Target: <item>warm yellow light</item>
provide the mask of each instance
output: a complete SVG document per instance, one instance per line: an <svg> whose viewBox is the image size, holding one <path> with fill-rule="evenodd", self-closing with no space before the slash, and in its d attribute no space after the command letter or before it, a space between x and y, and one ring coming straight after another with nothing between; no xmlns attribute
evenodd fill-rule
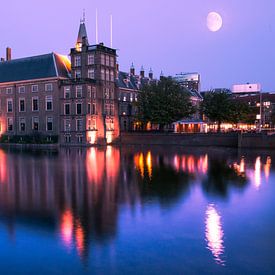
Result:
<svg viewBox="0 0 275 275"><path fill-rule="evenodd" d="M255 164L255 173L254 175L255 185L258 190L261 184L261 158L259 157L257 157Z"/></svg>
<svg viewBox="0 0 275 275"><path fill-rule="evenodd" d="M146 162L148 173L150 180L152 177L152 158L150 150L147 154L146 158Z"/></svg>
<svg viewBox="0 0 275 275"><path fill-rule="evenodd" d="M88 137L88 142L91 144L95 144L96 142L97 132L95 131L89 131L87 135Z"/></svg>
<svg viewBox="0 0 275 275"><path fill-rule="evenodd" d="M106 131L106 138L107 144L111 144L113 140L113 132L111 131Z"/></svg>

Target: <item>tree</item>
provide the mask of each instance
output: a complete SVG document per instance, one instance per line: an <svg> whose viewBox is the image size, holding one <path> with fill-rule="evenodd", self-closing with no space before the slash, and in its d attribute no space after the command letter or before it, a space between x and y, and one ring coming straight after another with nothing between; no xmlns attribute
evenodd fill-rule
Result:
<svg viewBox="0 0 275 275"><path fill-rule="evenodd" d="M138 96L137 107L138 111L137 118L140 121L145 125L149 122L154 124L158 124L160 129L163 129L163 127L183 118L188 117L195 112L195 110L190 100L190 95L187 90L181 87L180 85L170 78L163 78L157 82L151 83L143 87Z"/></svg>
<svg viewBox="0 0 275 275"><path fill-rule="evenodd" d="M250 118L251 109L246 103L242 102L237 99L233 98L231 94L226 92L222 91L220 92L210 92L206 94L204 99L201 105L201 112L205 115L212 121L218 123L218 133L221 129L221 123L226 122L234 123L236 124L240 122L247 122Z"/></svg>

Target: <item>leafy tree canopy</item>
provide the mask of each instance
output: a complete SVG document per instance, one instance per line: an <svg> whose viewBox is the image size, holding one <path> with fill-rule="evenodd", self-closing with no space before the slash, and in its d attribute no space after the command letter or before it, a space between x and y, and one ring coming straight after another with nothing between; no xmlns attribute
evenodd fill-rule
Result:
<svg viewBox="0 0 275 275"><path fill-rule="evenodd" d="M171 124L172 123L183 118L188 117L194 113L195 109L192 105L189 92L185 89L180 86L180 85L170 78L162 78L160 81L147 85L139 92L137 104L138 110L137 119L144 124L150 122L154 124L159 124L161 129L165 125Z"/></svg>

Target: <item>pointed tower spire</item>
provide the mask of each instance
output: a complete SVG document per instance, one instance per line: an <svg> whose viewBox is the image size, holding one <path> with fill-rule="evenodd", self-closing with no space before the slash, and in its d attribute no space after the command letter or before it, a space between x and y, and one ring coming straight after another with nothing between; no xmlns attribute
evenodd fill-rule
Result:
<svg viewBox="0 0 275 275"><path fill-rule="evenodd" d="M133 61L132 64L130 68L130 73L131 75L135 75L135 69Z"/></svg>
<svg viewBox="0 0 275 275"><path fill-rule="evenodd" d="M83 12L83 17L80 22L80 24L77 40L76 44L76 48L79 52L80 51L83 45L88 45L88 39L85 23L85 9Z"/></svg>

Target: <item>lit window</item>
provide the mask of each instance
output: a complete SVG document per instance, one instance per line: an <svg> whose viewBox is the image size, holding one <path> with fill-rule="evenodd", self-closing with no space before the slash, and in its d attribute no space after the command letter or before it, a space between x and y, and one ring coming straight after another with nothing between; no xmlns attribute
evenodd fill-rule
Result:
<svg viewBox="0 0 275 275"><path fill-rule="evenodd" d="M45 90L46 92L50 92L53 91L53 87L52 83L49 83L45 84Z"/></svg>
<svg viewBox="0 0 275 275"><path fill-rule="evenodd" d="M64 97L65 99L69 99L70 97L71 90L69 86L68 87L64 87Z"/></svg>
<svg viewBox="0 0 275 275"><path fill-rule="evenodd" d="M64 122L64 130L66 131L70 131L71 129L71 120L69 119L65 119Z"/></svg>

